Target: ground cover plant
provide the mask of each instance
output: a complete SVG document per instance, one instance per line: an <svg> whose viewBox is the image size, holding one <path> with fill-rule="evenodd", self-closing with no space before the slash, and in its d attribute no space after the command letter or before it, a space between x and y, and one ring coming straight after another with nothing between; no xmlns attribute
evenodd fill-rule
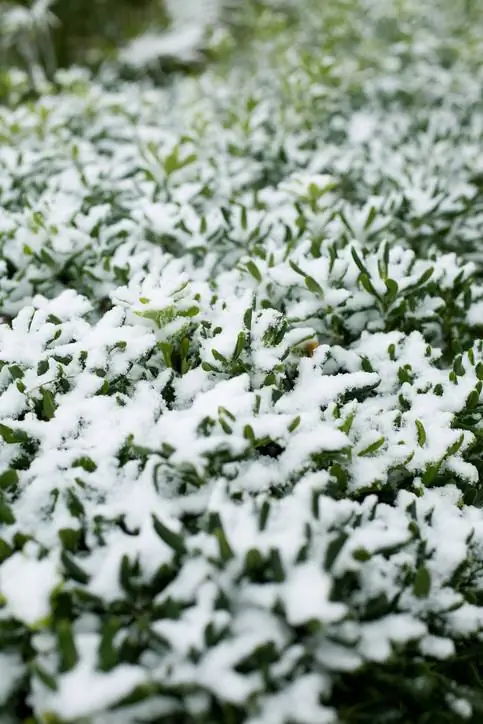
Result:
<svg viewBox="0 0 483 724"><path fill-rule="evenodd" d="M475 1L355 0L223 3L143 3L127 35L119 18L106 42L77 24L78 3L37 1L31 9L1 4L0 136L0 722L7 724L365 724L453 724L483 721L483 486L483 298L481 237L483 226L483 12Z"/></svg>

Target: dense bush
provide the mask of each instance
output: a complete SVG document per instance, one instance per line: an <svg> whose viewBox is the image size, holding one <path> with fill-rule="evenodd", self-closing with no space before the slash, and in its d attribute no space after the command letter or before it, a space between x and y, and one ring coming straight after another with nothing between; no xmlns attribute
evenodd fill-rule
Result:
<svg viewBox="0 0 483 724"><path fill-rule="evenodd" d="M199 34L187 4L174 26L122 43L95 72L79 64L50 74L23 56L1 74L0 144L0 721L35 724L319 724L480 722L483 716L482 655L483 607L483 341L482 229L483 217L481 10L470 2L301 1L215 6ZM198 75L167 72L201 51L212 62ZM126 66L142 79L126 81Z"/></svg>

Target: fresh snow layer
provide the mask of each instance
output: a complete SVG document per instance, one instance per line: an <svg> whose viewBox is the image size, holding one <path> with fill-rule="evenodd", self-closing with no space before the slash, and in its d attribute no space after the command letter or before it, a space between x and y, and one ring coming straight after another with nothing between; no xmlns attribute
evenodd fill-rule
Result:
<svg viewBox="0 0 483 724"><path fill-rule="evenodd" d="M448 1L430 11L410 0L391 7L382 0L324 3L262 2L249 48L231 69L216 64L197 77L178 76L163 88L150 81L125 83L112 66L93 78L85 69L62 70L36 101L22 102L29 77L12 70L8 104L0 106L0 714L25 700L36 722L130 723L138 721L216 722L220 711L245 724L330 724L339 721L340 694L359 671L374 671L398 660L439 665L482 638L483 530L480 483L483 373L481 257L483 142L481 39ZM177 3L170 3L175 23L168 35L144 37L122 51L120 61L150 70L153 57L197 53L205 27L175 20ZM448 677L443 693L458 722L472 716L472 692Z"/></svg>

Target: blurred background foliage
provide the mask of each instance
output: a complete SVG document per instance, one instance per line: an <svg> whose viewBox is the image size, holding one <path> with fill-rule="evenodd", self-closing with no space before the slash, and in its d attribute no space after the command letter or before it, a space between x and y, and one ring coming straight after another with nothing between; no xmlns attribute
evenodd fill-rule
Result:
<svg viewBox="0 0 483 724"><path fill-rule="evenodd" d="M85 64L96 59L99 54L104 55L115 49L119 43L145 30L149 25L154 24L161 29L167 27L169 20L163 2L156 0L57 0L49 4L51 11L59 21L49 28L57 66L66 67L74 63ZM0 0L0 20L7 12L20 7L29 10L36 4L30 0ZM15 49L13 48L8 60L12 62L15 58ZM46 8L48 3L42 3Z"/></svg>
<svg viewBox="0 0 483 724"><path fill-rule="evenodd" d="M12 102L12 69L18 68L28 74L28 90L23 100L37 96L45 90L45 79L55 89L55 70L75 65L96 71L107 66L114 70L115 76L130 80L147 77L159 84L169 83L177 72L196 74L208 64L218 63L220 72L233 63L250 63L250 47L256 39L263 41L268 31L271 38L282 37L287 27L296 25L300 10L295 0L0 0L0 102Z"/></svg>

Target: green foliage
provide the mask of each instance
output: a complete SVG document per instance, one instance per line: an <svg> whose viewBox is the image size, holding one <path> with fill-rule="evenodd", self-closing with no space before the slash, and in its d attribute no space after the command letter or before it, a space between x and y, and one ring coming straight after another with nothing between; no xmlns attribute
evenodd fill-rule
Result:
<svg viewBox="0 0 483 724"><path fill-rule="evenodd" d="M60 2L40 5L2 27L3 67L0 74L0 523L0 721L39 724L130 724L135 721L175 724L478 723L483 715L481 641L483 629L483 359L482 212L481 12L477 3L438 2L430 11L414 0L386 3L251 0L247 2L86 3Z"/></svg>

